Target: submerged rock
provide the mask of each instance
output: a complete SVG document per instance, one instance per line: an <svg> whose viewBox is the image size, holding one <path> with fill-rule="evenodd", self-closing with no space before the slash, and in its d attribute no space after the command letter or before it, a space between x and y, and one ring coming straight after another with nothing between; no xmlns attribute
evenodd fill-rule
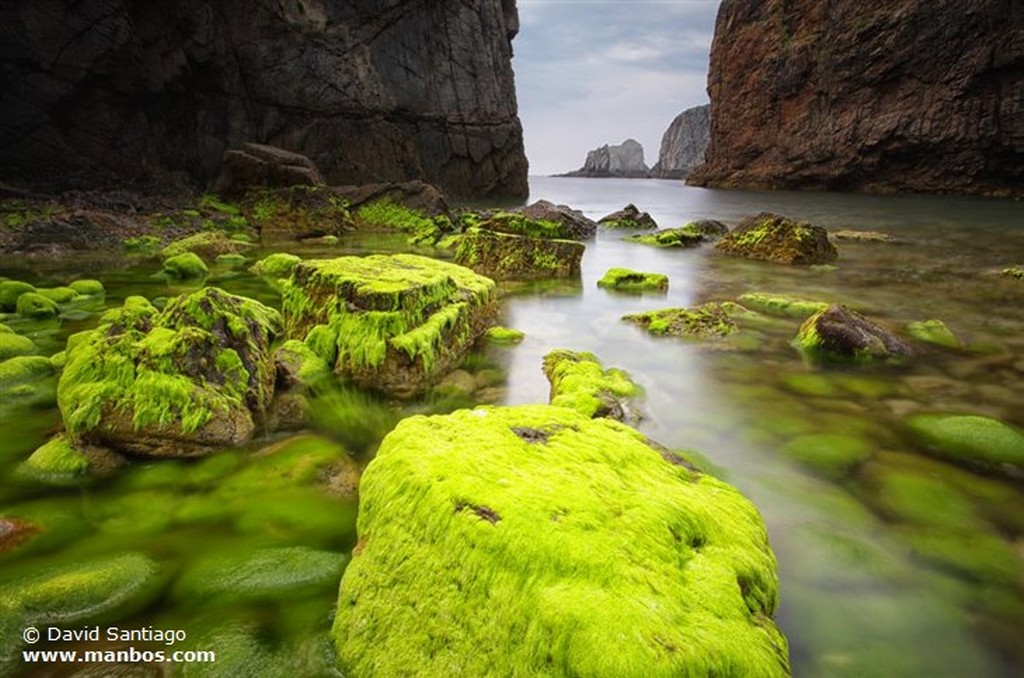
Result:
<svg viewBox="0 0 1024 678"><path fill-rule="evenodd" d="M954 349L963 348L963 344L960 340L941 320L932 319L919 322L913 322L907 325L907 332L914 338L923 342Z"/></svg>
<svg viewBox="0 0 1024 678"><path fill-rule="evenodd" d="M207 287L192 294L171 299L161 312L143 297L129 297L122 308L105 313L99 327L78 340L68 349L67 362L58 386L58 401L70 438L136 454L155 456L188 456L207 453L218 447L242 444L250 438L273 393L275 370L269 347L282 322L278 312L253 300L228 294L217 288Z"/></svg>
<svg viewBox="0 0 1024 678"><path fill-rule="evenodd" d="M4 280L0 282L0 312L15 312L18 299L22 294L36 292L35 286L21 281L13 280Z"/></svg>
<svg viewBox="0 0 1024 678"><path fill-rule="evenodd" d="M8 329L8 331L0 331L0 362L19 356L25 356L34 353L37 349L35 343L27 337L21 336Z"/></svg>
<svg viewBox="0 0 1024 678"><path fill-rule="evenodd" d="M36 319L42 319L54 317L59 314L59 308L58 303L46 296L38 292L26 292L19 296L16 303L16 311L19 316Z"/></svg>
<svg viewBox="0 0 1024 678"><path fill-rule="evenodd" d="M838 251L830 241L826 229L803 222L797 222L782 216L764 212L754 216L746 218L716 244L718 250L729 255L783 264L800 265L827 264L838 260Z"/></svg>
<svg viewBox="0 0 1024 678"><path fill-rule="evenodd" d="M671 308L623 316L623 320L639 325L652 334L694 338L706 338L725 337L738 331L738 326L724 306L713 301L693 308Z"/></svg>
<svg viewBox="0 0 1024 678"><path fill-rule="evenodd" d="M619 229L644 230L658 229L658 225L651 215L646 212L641 212L634 204L627 204L624 208L605 216L598 220L598 224L606 228Z"/></svg>
<svg viewBox="0 0 1024 678"><path fill-rule="evenodd" d="M333 631L341 671L351 675L541 675L554 672L575 675L709 676L725 666L735 675L788 676L787 642L770 619L779 593L775 564L758 511L731 486L691 469L684 461L623 424L549 405L461 410L446 416L405 418L385 440L362 478L358 545L343 577Z"/></svg>
<svg viewBox="0 0 1024 678"><path fill-rule="evenodd" d="M876 231L864 230L841 229L831 233L832 237L838 240L847 240L865 242L873 242L894 243L899 242L896 237L890 234Z"/></svg>
<svg viewBox="0 0 1024 678"><path fill-rule="evenodd" d="M781 295L774 295L762 293L746 293L738 297L738 301L743 305L751 309L771 315L787 317L805 318L829 308L829 303L802 299Z"/></svg>
<svg viewBox="0 0 1024 678"><path fill-rule="evenodd" d="M863 316L841 305L832 305L825 310L817 312L803 323L794 342L805 354L815 357L863 360L903 360L913 357L914 352L910 345L886 329Z"/></svg>
<svg viewBox="0 0 1024 678"><path fill-rule="evenodd" d="M283 307L287 335L302 340L343 379L351 379L356 385L408 398L422 392L460 362L468 350L493 321L497 311L493 282L459 265L415 255L401 254L302 261L295 265L291 278L283 283Z"/></svg>
<svg viewBox="0 0 1024 678"><path fill-rule="evenodd" d="M471 228L461 238L454 257L457 263L496 280L555 278L574 278L580 275L580 264L585 246L577 241L532 237L496 232L478 228Z"/></svg>
<svg viewBox="0 0 1024 678"><path fill-rule="evenodd" d="M634 424L641 419L640 413L631 402L643 393L625 371L615 368L604 369L599 359L592 353L557 349L545 355L543 361L543 371L551 385L549 403L556 406L567 407L590 417L605 417Z"/></svg>
<svg viewBox="0 0 1024 678"><path fill-rule="evenodd" d="M920 414L910 417L906 422L912 435L923 444L928 451L955 463L984 467L1017 476L1024 474L1024 433L996 419L975 415Z"/></svg>
<svg viewBox="0 0 1024 678"><path fill-rule="evenodd" d="M641 272L623 268L613 268L608 270L602 278L597 281L597 286L616 290L631 292L654 291L667 291L669 282L668 276L663 274Z"/></svg>
<svg viewBox="0 0 1024 678"><path fill-rule="evenodd" d="M83 296L98 296L106 294L104 286L100 281L92 279L80 279L69 283L68 287Z"/></svg>
<svg viewBox="0 0 1024 678"><path fill-rule="evenodd" d="M163 264L163 272L171 278L178 279L195 279L204 278L208 275L209 271L208 267L198 255L192 252L187 252L167 258Z"/></svg>
<svg viewBox="0 0 1024 678"><path fill-rule="evenodd" d="M484 337L490 344L505 345L517 344L523 341L525 334L521 331L510 328L500 327L491 327L485 332Z"/></svg>

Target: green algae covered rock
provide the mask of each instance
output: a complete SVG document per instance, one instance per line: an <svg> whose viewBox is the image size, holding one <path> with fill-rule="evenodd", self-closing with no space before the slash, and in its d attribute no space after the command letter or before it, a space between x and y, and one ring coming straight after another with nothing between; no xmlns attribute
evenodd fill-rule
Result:
<svg viewBox="0 0 1024 678"><path fill-rule="evenodd" d="M558 349L544 355L543 370L551 385L549 400L551 405L567 407L589 417L605 417L634 424L640 418L639 414L630 401L642 394L640 387L636 385L625 371L614 368L604 369L598 358L592 353Z"/></svg>
<svg viewBox="0 0 1024 678"><path fill-rule="evenodd" d="M986 467L1018 475L1024 472L1024 433L998 420L982 416L970 415L928 414L914 415L908 419L907 426L912 435L932 453L956 463Z"/></svg>
<svg viewBox="0 0 1024 678"><path fill-rule="evenodd" d="M256 262L249 270L259 276L267 278L276 279L288 278L292 273L295 267L301 260L299 256L288 253L274 253Z"/></svg>
<svg viewBox="0 0 1024 678"><path fill-rule="evenodd" d="M276 600L293 601L299 597L335 589L346 564L346 558L343 554L295 546L257 549L247 553L239 553L235 550L207 556L191 564L183 573L174 587L176 596L204 603L211 600L223 601Z"/></svg>
<svg viewBox="0 0 1024 678"><path fill-rule="evenodd" d="M62 286L50 288L38 288L36 292L42 295L60 305L69 303L79 297L79 293L70 287Z"/></svg>
<svg viewBox="0 0 1024 678"><path fill-rule="evenodd" d="M906 331L914 338L920 341L943 347L956 349L963 348L963 344L941 320L933 319L925 321L909 323Z"/></svg>
<svg viewBox="0 0 1024 678"><path fill-rule="evenodd" d="M600 287L629 292L658 291L667 291L669 282L668 276L663 274L641 272L623 268L610 268L596 284Z"/></svg>
<svg viewBox="0 0 1024 678"><path fill-rule="evenodd" d="M163 270L166 275L172 278L179 279L194 279L206 277L209 272L208 267L198 255L192 252L187 252L170 257L163 262Z"/></svg>
<svg viewBox="0 0 1024 678"><path fill-rule="evenodd" d="M784 217L765 212L745 219L715 245L717 250L730 255L782 264L801 265L828 264L838 260L838 250L829 240L827 230L804 222L797 222Z"/></svg>
<svg viewBox="0 0 1024 678"><path fill-rule="evenodd" d="M758 510L731 486L689 468L677 455L652 445L642 434L616 421L589 418L567 408L538 405L457 411L447 416L407 418L385 439L360 484L359 543L343 576L333 630L341 671L354 676L438 675L735 676L788 676L786 641L770 620L779 591L774 560Z"/></svg>
<svg viewBox="0 0 1024 678"><path fill-rule="evenodd" d="M623 316L623 320L639 325L652 334L696 338L712 338L729 336L739 330L738 326L724 306L713 301L693 308L672 308Z"/></svg>
<svg viewBox="0 0 1024 678"><path fill-rule="evenodd" d="M491 327L483 334L488 343L499 345L508 345L517 344L523 341L525 334L521 331L510 328L502 327Z"/></svg>
<svg viewBox="0 0 1024 678"><path fill-rule="evenodd" d="M0 332L0 362L16 356L26 356L36 351L36 345L32 340L26 337L13 333L13 331Z"/></svg>
<svg viewBox="0 0 1024 678"><path fill-rule="evenodd" d="M650 233L627 236L624 240L657 247L666 248L676 247L687 248L697 247L707 239L705 235L687 227L660 230Z"/></svg>
<svg viewBox="0 0 1024 678"><path fill-rule="evenodd" d="M88 621L115 618L140 609L157 594L160 580L157 564L145 555L138 553L126 553L35 571L4 582L0 589L0 605L16 611L27 625L38 624L70 624Z"/></svg>
<svg viewBox="0 0 1024 678"><path fill-rule="evenodd" d="M739 296L738 301L745 307L771 315L787 317L805 318L827 309L830 304L823 302L804 300L786 296L761 293L747 293Z"/></svg>
<svg viewBox="0 0 1024 678"><path fill-rule="evenodd" d="M85 296L97 296L106 294L104 286L100 281L92 279L80 279L69 283L69 287L80 295Z"/></svg>
<svg viewBox="0 0 1024 678"><path fill-rule="evenodd" d="M297 263L289 280L283 282L282 297L287 336L304 340L339 376L360 386L407 398L425 390L459 362L494 319L497 312L493 281L455 264L414 255L400 254L304 261Z"/></svg>
<svg viewBox="0 0 1024 678"><path fill-rule="evenodd" d="M249 194L243 202L243 210L246 216L259 230L261 240L267 241L280 240L296 240L341 234L354 229L347 201L332 188L325 186L294 186L287 188L262 190Z"/></svg>
<svg viewBox="0 0 1024 678"><path fill-rule="evenodd" d="M16 387L27 384L46 377L51 376L55 373L55 369L48 358L41 356L16 356L0 362L0 395Z"/></svg>
<svg viewBox="0 0 1024 678"><path fill-rule="evenodd" d="M864 439L842 434L827 433L801 436L790 441L781 448L783 453L808 467L829 478L837 480L844 478L853 468L869 459L874 451L874 446Z"/></svg>
<svg viewBox="0 0 1024 678"><path fill-rule="evenodd" d="M565 239L540 238L470 227L461 237L455 253L455 259L457 263L496 280L518 279L569 278L579 277L580 264L585 247L582 243Z"/></svg>
<svg viewBox="0 0 1024 678"><path fill-rule="evenodd" d="M13 280L4 280L0 282L0 312L11 312L15 311L18 298L23 294L36 291L35 286L24 282Z"/></svg>
<svg viewBox="0 0 1024 678"><path fill-rule="evenodd" d="M899 362L913 357L914 352L911 346L888 330L860 314L841 305L832 305L808 318L801 326L794 343L807 356L815 359L864 361L881 360Z"/></svg>
<svg viewBox="0 0 1024 678"><path fill-rule="evenodd" d="M89 463L86 457L80 452L74 449L67 437L63 434L54 437L36 450L19 468L19 474L45 482L62 484L66 481L73 481L88 470Z"/></svg>
<svg viewBox="0 0 1024 678"><path fill-rule="evenodd" d="M42 319L54 317L59 314L58 303L38 292L27 292L18 297L16 304L16 312L23 317L37 319Z"/></svg>
<svg viewBox="0 0 1024 678"><path fill-rule="evenodd" d="M598 220L599 226L612 229L645 230L657 229L658 225L651 215L646 212L641 212L634 204L627 204L624 208L605 216Z"/></svg>
<svg viewBox="0 0 1024 678"><path fill-rule="evenodd" d="M187 253L193 253L203 259L213 259L220 255L231 254L238 254L243 245L237 241L230 239L223 231L203 231L174 241L160 250L160 258L167 259Z"/></svg>
<svg viewBox="0 0 1024 678"><path fill-rule="evenodd" d="M67 352L67 362L58 386L58 401L70 438L139 454L158 456L187 456L206 453L215 447L242 444L254 431L254 419L264 411L273 394L275 370L269 346L281 323L279 313L253 300L228 294L217 288L207 287L191 294L172 298L161 311L141 297L129 297L122 308L105 313L98 328L76 342Z"/></svg>

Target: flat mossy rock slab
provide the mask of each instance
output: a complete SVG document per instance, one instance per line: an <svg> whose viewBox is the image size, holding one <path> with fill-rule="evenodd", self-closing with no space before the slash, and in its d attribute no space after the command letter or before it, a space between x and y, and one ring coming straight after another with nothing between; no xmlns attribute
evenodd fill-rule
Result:
<svg viewBox="0 0 1024 678"><path fill-rule="evenodd" d="M421 256L400 254L302 261L295 265L290 279L283 282L282 295L287 336L302 340L341 377L361 386L401 397L412 397L425 390L461 361L472 345L493 322L497 312L494 282L462 266Z"/></svg>
<svg viewBox="0 0 1024 678"><path fill-rule="evenodd" d="M598 224L604 228L632 230L650 230L657 229L658 225L648 212L641 212L634 204L627 204L624 208L605 216L598 220Z"/></svg>
<svg viewBox="0 0 1024 678"><path fill-rule="evenodd" d="M912 435L918 440L933 454L953 462L970 466L980 466L1002 471L1012 476L1024 476L1024 433L998 420L983 416L971 415L926 414L914 415L906 421Z"/></svg>
<svg viewBox="0 0 1024 678"><path fill-rule="evenodd" d="M551 385L549 400L550 405L567 407L590 417L605 417L629 423L636 423L642 417L631 401L643 393L624 370L613 368L605 369L598 358L592 353L558 349L544 355L543 370Z"/></svg>
<svg viewBox="0 0 1024 678"><path fill-rule="evenodd" d="M660 230L650 233L628 236L623 240L663 248L691 248L699 246L706 241L707 237L703 234L685 227Z"/></svg>
<svg viewBox="0 0 1024 678"><path fill-rule="evenodd" d="M496 280L521 280L555 278L575 278L580 276L580 264L585 247L582 243L571 240L539 238L492 231L479 228L470 228L461 238L455 253L455 262Z"/></svg>
<svg viewBox="0 0 1024 678"><path fill-rule="evenodd" d="M828 264L838 260L838 251L830 241L826 229L803 222L797 222L782 216L764 212L743 220L730 232L717 242L716 249L729 255L782 264L801 265Z"/></svg>
<svg viewBox="0 0 1024 678"><path fill-rule="evenodd" d="M832 305L808 318L802 325L795 340L796 346L808 356L815 358L862 361L879 360L903 361L914 357L914 350L908 343L885 328L862 315L841 305Z"/></svg>
<svg viewBox="0 0 1024 678"><path fill-rule="evenodd" d="M738 331L739 327L731 317L729 311L721 304L710 302L693 308L671 308L623 316L623 320L639 325L652 334L691 338L715 338L726 337Z"/></svg>
<svg viewBox="0 0 1024 678"><path fill-rule="evenodd" d="M90 443L134 454L150 456L192 456L208 453L215 448L242 444L251 437L257 420L269 403L274 391L275 367L269 346L282 325L279 312L250 299L229 294L217 288L207 287L191 294L175 297L160 311L142 297L129 297L122 308L105 313L98 328L77 339L67 351L67 361L58 385L58 402L71 441Z"/></svg>
<svg viewBox="0 0 1024 678"><path fill-rule="evenodd" d="M771 620L778 590L775 561L758 510L731 486L696 471L628 426L608 419L591 419L567 408L535 405L457 411L449 416L407 417L384 441L360 485L359 543L342 579L333 631L341 671L350 676L449 675L712 676L789 676L786 641Z"/></svg>
<svg viewBox="0 0 1024 678"><path fill-rule="evenodd" d="M596 284L600 287L627 292L642 292L646 291L659 292L667 291L669 283L669 277L663 274L642 272L623 268L610 268Z"/></svg>
<svg viewBox="0 0 1024 678"><path fill-rule="evenodd" d="M70 624L90 620L109 619L140 609L156 595L162 582L157 563L141 553L128 553L65 565L61 565L5 581L0 586L0 607L12 610L22 618L25 624Z"/></svg>
<svg viewBox="0 0 1024 678"><path fill-rule="evenodd" d="M814 314L828 309L829 303L802 299L781 295L775 295L755 292L742 294L737 299L739 303L750 309L771 315L786 317L806 318Z"/></svg>

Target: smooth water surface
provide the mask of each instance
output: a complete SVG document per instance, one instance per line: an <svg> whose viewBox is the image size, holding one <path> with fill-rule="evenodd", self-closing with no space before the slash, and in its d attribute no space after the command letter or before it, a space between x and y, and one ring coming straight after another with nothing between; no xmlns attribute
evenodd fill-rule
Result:
<svg viewBox="0 0 1024 678"><path fill-rule="evenodd" d="M765 516L783 584L777 621L789 638L794 675L814 677L1016 676L1024 672L1024 585L1024 491L1018 481L978 474L930 457L907 433L905 419L916 412L977 413L1024 428L1024 285L991 272L1024 261L1024 203L958 198L718 191L685 187L676 181L531 178L531 198L568 204L595 219L633 202L667 228L707 217L735 225L743 216L767 210L827 227L884 230L905 243L841 242L838 268L821 270L719 257L712 248L662 250L621 241L622 233L603 231L587 245L580 281L528 284L503 299L503 323L528 335L519 346L488 348L474 363L505 370L505 386L487 389L489 403L546 403L549 387L541 371L542 356L554 347L594 351L606 365L625 369L645 388L643 431L666 446L696 450L722 476L749 496ZM102 553L141 550L158 560L171 578L213 555L297 544L344 554L354 546L354 504L314 483L283 489L252 453L289 436L280 434L199 462L136 462L109 479L83 487L51 488L16 482L12 470L60 424L52 402L25 408L1 408L0 505L52 517L63 530L33 552L0 562L0 575ZM899 332L911 321L941 318L967 345L966 350L925 349L912 365L822 369L807 364L790 344L800 320L779 320L749 332L744 343L726 346L652 337L620 319L626 313L730 299L754 290L845 303ZM236 638L235 650L283 667L320 666L337 586L307 592L293 600L197 600L178 585L131 618L134 624L175 624L224 649ZM158 297L188 291L149 276L160 264L113 255L48 262L0 260L0 275L58 285L86 269L107 286L107 306L116 306L130 293ZM596 280L613 265L667 274L671 280L667 295L624 295L597 288ZM824 435L841 436L866 450L864 462L837 475L797 452ZM47 356L59 350L70 333L95 325L96 314L25 328ZM404 248L401 238L377 240L352 235L336 247L293 247L298 254L320 257ZM275 293L250 274L221 271L217 285L276 305ZM318 432L338 442L352 439L345 419L328 420ZM416 402L404 411L439 407Z"/></svg>

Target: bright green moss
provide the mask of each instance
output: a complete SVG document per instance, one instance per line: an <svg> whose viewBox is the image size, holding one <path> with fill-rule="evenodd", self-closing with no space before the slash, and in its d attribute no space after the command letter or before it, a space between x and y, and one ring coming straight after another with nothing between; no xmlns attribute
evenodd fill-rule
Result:
<svg viewBox="0 0 1024 678"><path fill-rule="evenodd" d="M18 298L23 294L36 291L36 289L32 284L14 280L5 280L0 282L0 311L5 312L10 312L15 311Z"/></svg>
<svg viewBox="0 0 1024 678"><path fill-rule="evenodd" d="M1019 280L1024 280L1024 267L1020 266L1014 266L1003 269L1000 274L1004 277Z"/></svg>
<svg viewBox="0 0 1024 678"><path fill-rule="evenodd" d="M298 340L292 339L285 342L275 353L275 363L287 365L299 383L307 387L315 388L331 381L333 377L333 373L329 364L322 358L308 344Z"/></svg>
<svg viewBox="0 0 1024 678"><path fill-rule="evenodd" d="M36 351L36 346L32 340L26 337L10 332L0 332L0 362L4 361L12 357L29 355Z"/></svg>
<svg viewBox="0 0 1024 678"><path fill-rule="evenodd" d="M125 250L131 252L143 252L148 253L153 252L159 248L162 241L160 237L148 234L147 235L125 238L122 242Z"/></svg>
<svg viewBox="0 0 1024 678"><path fill-rule="evenodd" d="M4 582L0 589L0 605L7 605L21 613L26 624L69 624L109 618L139 609L157 593L158 571L156 563L141 553L128 553L121 555L109 556L74 564L57 566Z"/></svg>
<svg viewBox="0 0 1024 678"><path fill-rule="evenodd" d="M1018 473L1024 466L1024 434L998 420L986 417L970 415L964 416L937 414L918 414L906 421L910 431L930 452L954 462L1007 468Z"/></svg>
<svg viewBox="0 0 1024 678"><path fill-rule="evenodd" d="M805 318L828 308L829 303L797 299L792 297L759 293L747 293L740 296L738 300L742 305L767 314L788 317Z"/></svg>
<svg viewBox="0 0 1024 678"><path fill-rule="evenodd" d="M77 293L84 296L97 296L105 294L105 289L103 285L100 281L92 279L82 279L71 282L68 286Z"/></svg>
<svg viewBox="0 0 1024 678"><path fill-rule="evenodd" d="M659 230L652 233L634 235L625 237L624 240L657 247L666 248L676 247L689 248L696 247L707 239L705 235L683 226L682 228L666 229Z"/></svg>
<svg viewBox="0 0 1024 678"><path fill-rule="evenodd" d="M543 370L551 385L549 400L551 405L567 407L589 417L610 417L614 419L630 421L639 418L629 403L630 399L637 397L643 393L626 372L615 368L604 369L598 358L592 353L558 349L544 355Z"/></svg>
<svg viewBox="0 0 1024 678"><path fill-rule="evenodd" d="M72 478L86 472L89 464L85 456L74 448L65 435L58 435L40 447L26 460L21 468L24 473L43 480L53 479Z"/></svg>
<svg viewBox="0 0 1024 678"><path fill-rule="evenodd" d="M81 295L72 288L61 286L52 288L38 288L37 292L58 304L66 304L74 300Z"/></svg>
<svg viewBox="0 0 1024 678"><path fill-rule="evenodd" d="M672 308L624 316L623 320L642 326L652 334L685 337L704 338L725 337L738 331L738 327L720 303L709 302L700 306L688 309L682 308Z"/></svg>
<svg viewBox="0 0 1024 678"><path fill-rule="evenodd" d="M16 305L16 310L19 316L30 318L39 319L54 317L59 314L59 308L57 303L51 299L37 292L26 292L18 297Z"/></svg>
<svg viewBox="0 0 1024 678"><path fill-rule="evenodd" d="M829 478L838 480L844 478L853 468L869 459L874 450L874 446L870 442L863 439L841 434L815 434L795 438L782 447L783 453L808 467Z"/></svg>
<svg viewBox="0 0 1024 678"><path fill-rule="evenodd" d="M962 348L963 344L941 320L933 319L925 321L908 323L907 330L912 337L920 341L948 348Z"/></svg>
<svg viewBox="0 0 1024 678"><path fill-rule="evenodd" d="M207 193L201 196L197 206L202 209L206 209L225 214L235 216L241 215L241 209L236 205L223 201L216 195Z"/></svg>
<svg viewBox="0 0 1024 678"><path fill-rule="evenodd" d="M191 252L199 255L213 257L222 254L236 254L239 247L238 243L230 239L221 231L203 231L174 241L160 251L160 257L167 259Z"/></svg>
<svg viewBox="0 0 1024 678"><path fill-rule="evenodd" d="M229 254L218 254L215 261L218 265L227 266L234 269L241 268L247 263L248 259L243 254Z"/></svg>
<svg viewBox="0 0 1024 678"><path fill-rule="evenodd" d="M207 266L199 256L192 252L185 253L172 256L165 260L163 266L164 273L173 278L180 279L193 279L206 277L209 271Z"/></svg>
<svg viewBox="0 0 1024 678"><path fill-rule="evenodd" d="M692 470L671 453L653 448L641 434L617 422L586 417L566 408L547 406L461 410L445 417L408 417L386 438L360 483L359 546L343 577L333 630L341 671L351 675L420 675L788 676L787 644L770 619L778 595L775 566L763 524L754 507L730 486Z"/></svg>
<svg viewBox="0 0 1024 678"><path fill-rule="evenodd" d="M484 334L486 341L492 344L501 345L519 344L525 338L525 334L518 330L502 327L490 327Z"/></svg>
<svg viewBox="0 0 1024 678"><path fill-rule="evenodd" d="M479 224L480 227L488 230L536 238L555 239L570 239L574 236L571 228L555 221L531 219L516 213L501 212L493 215L485 221Z"/></svg>
<svg viewBox="0 0 1024 678"><path fill-rule="evenodd" d="M0 362L0 392L50 376L54 374L54 368L49 359L41 356L16 356Z"/></svg>
<svg viewBox="0 0 1024 678"><path fill-rule="evenodd" d="M378 200L360 207L355 213L356 224L371 229L396 230L414 234L433 231L434 226L433 221L420 212L395 203L389 200Z"/></svg>
<svg viewBox="0 0 1024 678"><path fill-rule="evenodd" d="M636 292L649 291L667 291L669 282L668 276L663 274L640 272L622 268L610 268L597 283L597 286L622 291Z"/></svg>
<svg viewBox="0 0 1024 678"><path fill-rule="evenodd" d="M275 282L280 279L289 277L297 264L301 261L301 258L293 254L285 253L274 253L258 261L249 269L252 273Z"/></svg>

